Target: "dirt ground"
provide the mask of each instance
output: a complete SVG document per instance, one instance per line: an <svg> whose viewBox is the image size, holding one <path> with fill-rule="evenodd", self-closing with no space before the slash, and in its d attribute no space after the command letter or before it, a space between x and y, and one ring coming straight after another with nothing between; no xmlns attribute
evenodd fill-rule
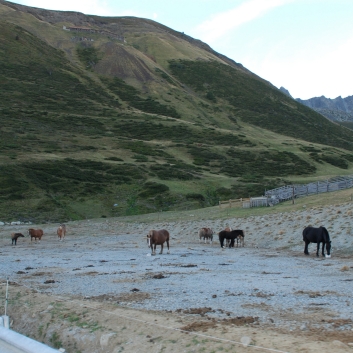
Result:
<svg viewBox="0 0 353 353"><path fill-rule="evenodd" d="M304 331L298 330L291 332L259 324L255 317L243 317L218 320L207 317L208 308L202 308L198 310L174 313L127 309L110 303L101 298L86 300L80 300L70 297L45 295L11 282L12 301L10 313L12 329L22 333L56 348L65 348L66 352L74 353L83 352L105 352L109 353L128 352L250 352L260 351L269 352L351 352L353 347L349 343L353 341L351 331L322 331L309 327ZM327 316L319 312L315 314L315 320L327 320ZM1 293L5 292L5 286L2 282ZM139 300L132 295L129 300ZM296 320L305 319L297 316Z"/></svg>
<svg viewBox="0 0 353 353"><path fill-rule="evenodd" d="M306 214L280 215L276 223L270 218L251 219L251 223L258 227L260 223L276 224L277 232L273 231L273 240L269 239L271 254L260 254L256 231L247 225L247 240L245 249L220 249L219 244L208 245L199 242L195 233L200 223L157 224L156 228L164 227L173 229L171 255L149 257L144 230L153 226L140 224L123 224L116 220L72 222L68 224L68 235L64 242L59 242L56 236L57 224L38 225L46 230L41 244L32 244L28 238L20 238L16 247L11 245L9 236L12 231L25 232L28 226L5 226L0 229L0 258L3 269L0 276L0 301L3 308L6 286L5 268L9 267L10 279L8 309L12 329L56 348L64 348L67 353L170 352L291 352L353 352L353 318L343 318L336 312L329 309L329 302L339 295L334 287L326 291L297 291L294 295L311 298L325 298L326 302L309 308L307 312L291 309L285 310L269 304L272 294L255 288L248 300L241 305L244 313L248 308L249 314L237 316L236 310L220 310L210 301L208 305L200 301L200 305L185 305L176 310L133 308L134 303L154 303L157 290L144 290L144 283L167 281L180 275L187 277L189 271L193 271L195 281L209 271L203 261L208 256L219 256L218 265L223 265L232 250L239 261L252 251L260 266L273 256L286 257L286 251L292 251L291 256L297 261L306 261L313 267L328 268L332 271L336 270L340 283L350 283L352 267L351 256L345 251L337 249L333 258L329 260L303 256L303 241L296 242L291 232L278 234L284 223L306 218ZM65 276L72 278L74 282L87 281L87 296L80 295L69 289L62 293L47 290L63 283ZM264 267L255 278L275 279L281 285L289 279L281 269L269 271ZM107 277L111 285L118 284L122 289L114 294L103 286ZM241 292L223 291L216 299L240 296ZM264 320L252 314L254 309L268 313L268 319ZM159 265L158 270L148 271L152 260ZM347 218L347 208L333 214ZM100 279L99 295L93 283L94 279ZM272 321L297 323L290 326L276 324ZM341 243L350 241L351 233L347 232ZM111 258L110 251L121 257L119 262ZM90 265L92 254L98 254L94 265ZM123 254L131 261L125 269ZM140 279L139 265L145 273L145 277ZM225 270L237 262L228 261L229 266L221 266ZM123 239L117 247L115 239ZM225 224L210 225L216 228ZM54 261L55 267L47 262ZM226 275L223 281L230 281ZM76 259L72 264L68 259ZM175 278L176 286L181 286ZM323 219L329 216L323 213ZM34 266L28 266L31 260ZM132 242L129 236L135 237Z"/></svg>

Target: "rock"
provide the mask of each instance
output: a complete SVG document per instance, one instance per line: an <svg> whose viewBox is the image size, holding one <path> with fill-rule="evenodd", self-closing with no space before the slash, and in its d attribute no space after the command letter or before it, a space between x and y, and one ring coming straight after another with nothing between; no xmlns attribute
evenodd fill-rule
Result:
<svg viewBox="0 0 353 353"><path fill-rule="evenodd" d="M106 334L103 334L100 339L100 344L103 349L105 347L108 346L109 342L110 339L116 335L116 333L110 333Z"/></svg>
<svg viewBox="0 0 353 353"><path fill-rule="evenodd" d="M347 348L347 345L344 343L338 340L335 340L331 342L333 343L333 344L338 347L343 348Z"/></svg>
<svg viewBox="0 0 353 353"><path fill-rule="evenodd" d="M244 347L245 347L249 346L251 342L251 338L247 336L242 336L241 339L242 340L240 340Z"/></svg>

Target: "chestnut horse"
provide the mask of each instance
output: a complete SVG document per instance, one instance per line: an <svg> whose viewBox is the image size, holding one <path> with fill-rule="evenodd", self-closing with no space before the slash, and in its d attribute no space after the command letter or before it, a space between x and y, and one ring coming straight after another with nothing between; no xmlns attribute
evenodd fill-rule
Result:
<svg viewBox="0 0 353 353"><path fill-rule="evenodd" d="M214 231L210 228L201 228L199 231L198 236L199 234L199 243L203 237L204 241L205 244L207 240L209 240L211 245L212 243Z"/></svg>
<svg viewBox="0 0 353 353"><path fill-rule="evenodd" d="M42 229L32 229L32 228L28 230L28 234L31 238L31 242L33 237L34 239L35 237L35 242L36 242L38 238L39 243L44 233Z"/></svg>
<svg viewBox="0 0 353 353"><path fill-rule="evenodd" d="M150 230L147 236L147 239L148 247L151 247L152 255L156 255L156 247L157 245L161 245L161 249L160 254L164 253L163 252L163 245L165 241L167 244L168 250L168 254L170 253L169 248L169 233L167 230L163 229L161 230Z"/></svg>
<svg viewBox="0 0 353 353"><path fill-rule="evenodd" d="M21 233L11 233L12 245L14 244L17 245L17 240L19 237L23 237L25 236Z"/></svg>
<svg viewBox="0 0 353 353"><path fill-rule="evenodd" d="M66 225L64 224L60 224L59 228L57 230L57 234L60 241L62 241L64 238L66 234Z"/></svg>

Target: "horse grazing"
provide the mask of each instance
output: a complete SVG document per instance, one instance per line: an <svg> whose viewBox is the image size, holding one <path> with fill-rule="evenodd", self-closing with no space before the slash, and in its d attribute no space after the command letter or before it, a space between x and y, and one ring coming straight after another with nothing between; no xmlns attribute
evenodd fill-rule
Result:
<svg viewBox="0 0 353 353"><path fill-rule="evenodd" d="M214 231L210 228L201 228L199 231L198 236L199 234L199 243L203 237L204 241L205 244L208 239L210 242L210 244L212 244Z"/></svg>
<svg viewBox="0 0 353 353"><path fill-rule="evenodd" d="M228 228L227 226L224 230L228 232L232 231L233 229L232 228L228 226ZM230 239L226 239L226 245L224 246L229 247L230 241Z"/></svg>
<svg viewBox="0 0 353 353"><path fill-rule="evenodd" d="M32 238L35 238L35 242L36 242L38 238L39 243L44 233L42 229L32 229L32 228L28 230L28 233L31 238L31 242L32 242Z"/></svg>
<svg viewBox="0 0 353 353"><path fill-rule="evenodd" d="M17 240L19 237L23 237L25 236L21 233L11 233L12 245L17 245Z"/></svg>
<svg viewBox="0 0 353 353"><path fill-rule="evenodd" d="M243 230L234 230L227 232L229 231L221 230L223 231L219 232L219 238L221 247L224 248L223 243L224 243L224 239L230 240L229 248L230 247L234 247L235 239L237 239L237 248L238 246L239 239L243 247L244 245L244 235L245 237Z"/></svg>
<svg viewBox="0 0 353 353"><path fill-rule="evenodd" d="M161 230L150 230L147 236L147 239L148 247L151 247L152 255L155 255L156 251L156 247L157 245L161 245L161 249L160 254L164 253L163 252L163 245L165 241L167 244L168 249L168 253L170 253L169 248L169 233L167 230L163 229Z"/></svg>
<svg viewBox="0 0 353 353"><path fill-rule="evenodd" d="M59 228L57 230L57 234L60 241L62 241L64 238L66 234L66 225L64 224L60 224Z"/></svg>
<svg viewBox="0 0 353 353"><path fill-rule="evenodd" d="M330 251L331 249L331 242L329 234L326 228L322 226L318 228L312 227L310 226L303 229L303 241L305 242L304 253L304 254L309 255L308 249L308 245L311 243L317 243L317 249L316 256L319 256L320 244L321 242L322 244L322 256L325 256L324 248L326 243L326 249L327 253L326 257L329 258L331 257Z"/></svg>

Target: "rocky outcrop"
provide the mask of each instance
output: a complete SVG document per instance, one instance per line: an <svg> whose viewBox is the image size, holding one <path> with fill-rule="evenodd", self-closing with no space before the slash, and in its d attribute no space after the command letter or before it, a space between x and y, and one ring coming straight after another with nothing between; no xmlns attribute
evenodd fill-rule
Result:
<svg viewBox="0 0 353 353"><path fill-rule="evenodd" d="M311 98L306 100L303 100L299 98L294 99L304 105L309 107L321 114L327 118L334 121L347 122L353 122L353 95L343 98L340 96L334 99L327 98L324 96ZM288 96L293 98L290 94L288 90L281 86L279 90Z"/></svg>

